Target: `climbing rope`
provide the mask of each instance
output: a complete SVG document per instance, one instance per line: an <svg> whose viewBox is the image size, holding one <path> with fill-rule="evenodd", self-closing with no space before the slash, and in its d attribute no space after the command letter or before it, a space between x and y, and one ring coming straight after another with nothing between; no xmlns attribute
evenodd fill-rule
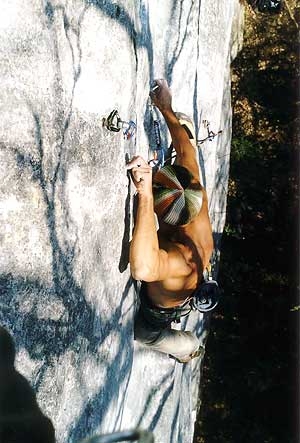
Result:
<svg viewBox="0 0 300 443"><path fill-rule="evenodd" d="M149 96L148 103L150 112L151 122L153 130L155 145L154 147L150 147L150 151L153 158L148 160L148 164L154 168L159 169L164 165L165 161L165 156L164 151L161 140L160 123L159 119L154 109L154 106L150 97ZM152 93L160 86L154 85L151 90Z"/></svg>

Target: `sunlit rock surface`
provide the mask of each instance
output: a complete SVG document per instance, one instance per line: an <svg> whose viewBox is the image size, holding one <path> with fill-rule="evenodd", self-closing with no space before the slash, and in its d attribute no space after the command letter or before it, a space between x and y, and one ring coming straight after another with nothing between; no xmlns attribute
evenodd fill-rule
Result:
<svg viewBox="0 0 300 443"><path fill-rule="evenodd" d="M133 222L132 202L134 191L124 169L126 158L138 152L148 158L149 143L153 145L147 99L150 82L155 78L167 78L172 88L174 109L194 117L199 140L208 135L203 120L208 120L212 131L223 131L219 136L201 145L200 160L208 193L216 246L215 259L218 263L220 235L224 226L231 136L230 63L241 45L242 11L238 0L101 1L97 0L46 1L38 0L11 0L2 4L0 20L0 166L1 280L0 321L13 335L17 348L17 367L35 389L41 409L53 421L58 442L73 443L88 435L138 427L154 431L156 443L186 443L192 440L200 374L200 361L182 366L166 356L146 350L133 342L133 318L137 303L136 288L129 274L128 252ZM136 139L124 140L122 133L110 132L102 127L102 118L115 108L123 119L137 121ZM205 342L208 321L193 313L186 326L196 331ZM162 137L167 148L168 137L165 125L161 121Z"/></svg>

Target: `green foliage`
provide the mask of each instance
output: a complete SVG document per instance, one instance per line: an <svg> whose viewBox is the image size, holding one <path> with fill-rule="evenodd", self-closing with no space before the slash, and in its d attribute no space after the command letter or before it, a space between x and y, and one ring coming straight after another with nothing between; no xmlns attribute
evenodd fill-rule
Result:
<svg viewBox="0 0 300 443"><path fill-rule="evenodd" d="M213 317L202 378L202 401L201 412L196 428L194 443L297 443L298 439L295 430L295 387L298 383L298 341L297 328L300 306L296 297L298 262L297 238L298 222L298 187L295 149L293 143L293 130L295 115L295 97L292 93L296 74L296 32L285 10L276 21L272 18L247 16L244 49L234 66L233 103L234 111L229 190L227 204L227 220L222 240L219 282L224 292L221 304Z"/></svg>
<svg viewBox="0 0 300 443"><path fill-rule="evenodd" d="M258 143L246 138L243 136L239 138L235 137L232 138L231 151L231 162L240 162L255 161L262 156L261 155L262 147Z"/></svg>

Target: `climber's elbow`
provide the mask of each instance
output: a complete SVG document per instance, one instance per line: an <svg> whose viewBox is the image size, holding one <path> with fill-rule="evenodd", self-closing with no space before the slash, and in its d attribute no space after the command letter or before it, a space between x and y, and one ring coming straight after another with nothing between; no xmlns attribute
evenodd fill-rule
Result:
<svg viewBox="0 0 300 443"><path fill-rule="evenodd" d="M131 266L131 273L132 277L136 280L148 282L156 281L157 280L157 276L153 269L150 269L150 267L144 265L144 266L135 267Z"/></svg>

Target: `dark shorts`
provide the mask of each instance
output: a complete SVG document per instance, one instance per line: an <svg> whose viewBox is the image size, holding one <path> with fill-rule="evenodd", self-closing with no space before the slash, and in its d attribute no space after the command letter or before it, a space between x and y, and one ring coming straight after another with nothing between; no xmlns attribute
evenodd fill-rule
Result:
<svg viewBox="0 0 300 443"><path fill-rule="evenodd" d="M163 308L155 306L148 297L146 284L143 282L141 287L140 294L140 312L145 322L149 324L152 328L163 329L170 327L171 323L174 322L179 323L181 318L188 315L191 310L189 303L185 304L181 306L170 308Z"/></svg>
<svg viewBox="0 0 300 443"><path fill-rule="evenodd" d="M183 331L179 329L175 329L171 327L171 322L180 322L181 317L186 316L190 313L191 309L188 301L180 306L172 308L161 308L154 305L147 295L147 286L143 282L140 292L141 305L135 319L134 336L136 340L145 346L152 349L172 356L182 363L190 360L190 359L200 355L199 352L201 345L195 334L190 331Z"/></svg>

